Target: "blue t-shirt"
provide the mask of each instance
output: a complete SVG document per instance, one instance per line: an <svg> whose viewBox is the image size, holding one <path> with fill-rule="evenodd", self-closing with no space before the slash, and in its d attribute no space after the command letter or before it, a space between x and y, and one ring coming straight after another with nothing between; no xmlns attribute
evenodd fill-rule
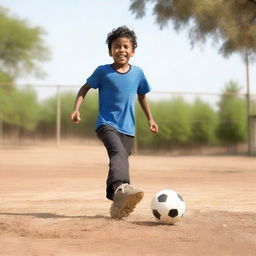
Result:
<svg viewBox="0 0 256 256"><path fill-rule="evenodd" d="M129 71L125 73L119 73L109 64L97 67L91 76L87 80L87 84L92 88L99 89L99 112L96 124L96 129L102 125L109 125L115 128L120 132L134 137L135 132L134 109L136 94L147 94L151 89L141 68L131 65Z"/></svg>

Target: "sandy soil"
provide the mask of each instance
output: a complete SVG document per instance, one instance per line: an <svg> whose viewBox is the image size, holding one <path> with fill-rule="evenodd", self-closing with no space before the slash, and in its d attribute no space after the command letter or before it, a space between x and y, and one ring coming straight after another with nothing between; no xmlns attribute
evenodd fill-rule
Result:
<svg viewBox="0 0 256 256"><path fill-rule="evenodd" d="M194 156L184 157L134 156L130 157L131 177L133 184L144 188L145 196L134 212L125 220L112 220L109 216L110 201L105 198L105 177L107 172L108 160L104 148L100 145L79 146L65 145L58 147L50 147L45 145L38 147L0 149L0 256L54 256L127 255L131 256L202 255L238 256L256 255L256 158L223 156L213 157L198 157ZM150 201L154 194L163 189L172 189L178 191L185 199L187 210L183 220L175 225L161 225L156 222L150 211Z"/></svg>

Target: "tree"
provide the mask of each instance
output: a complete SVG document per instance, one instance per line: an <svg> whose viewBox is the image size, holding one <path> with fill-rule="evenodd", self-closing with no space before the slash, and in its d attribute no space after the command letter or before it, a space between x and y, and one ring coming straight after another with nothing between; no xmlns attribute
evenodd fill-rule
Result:
<svg viewBox="0 0 256 256"><path fill-rule="evenodd" d="M148 132L148 126L142 110L139 107L136 112L136 131L143 136L138 136L138 140L139 146L148 147L169 148L173 146L180 146L185 145L188 143L190 136L190 125L188 121L190 114L190 105L181 97L176 97L169 101L164 100L157 102L151 102L151 108L153 115L157 118L157 122L161 128L159 132L158 136L152 136L152 134Z"/></svg>
<svg viewBox="0 0 256 256"><path fill-rule="evenodd" d="M33 27L26 21L9 14L8 10L0 6L0 83L14 83L16 78L25 74L34 74L41 77L44 74L41 70L38 64L41 61L47 60L49 56L49 50L45 47L42 39L43 31L40 27ZM39 107L37 103L37 98L35 93L32 89L26 90L19 90L12 86L5 87L1 86L0 89L0 137L3 133L3 125L6 124L15 127L20 131L20 128L27 130L32 130L36 127L38 119Z"/></svg>
<svg viewBox="0 0 256 256"><path fill-rule="evenodd" d="M187 29L192 46L199 42L204 43L208 38L212 38L214 45L219 47L219 52L225 57L227 57L234 53L239 53L246 65L247 73L247 100L248 104L247 111L248 119L249 121L250 109L249 72L249 61L255 60L256 52L256 0L175 0L131 0L130 10L139 18L143 17L146 12L146 7L149 2L153 5L153 13L156 18L156 22L160 25L160 29L172 23L175 30L179 31L183 29ZM250 139L252 135L251 126L248 125L248 152L250 155L254 152L251 152Z"/></svg>
<svg viewBox="0 0 256 256"><path fill-rule="evenodd" d="M190 118L191 122L191 141L200 144L205 144L213 141L216 127L216 114L215 112L209 104L204 102L198 98L197 98L192 106Z"/></svg>
<svg viewBox="0 0 256 256"><path fill-rule="evenodd" d="M39 27L33 27L29 25L27 21L21 19L10 15L8 11L0 6L0 82L13 82L15 78L25 74L34 72L35 75L39 76L44 74L39 67L38 63L45 60L49 59L49 51L44 45L42 38L44 31Z"/></svg>
<svg viewBox="0 0 256 256"><path fill-rule="evenodd" d="M98 108L98 98L96 93L91 92L86 96L86 100L84 102L81 106L81 117L82 121L80 125L74 125L70 120L70 111L74 104L74 100L77 95L72 92L64 92L60 94L61 108L61 117L60 115L61 123L61 136L69 136L75 134L84 136L96 136L94 131ZM44 101L40 105L40 118L37 129L39 130L42 136L50 137L54 135L55 137L56 125L56 107L57 103L56 96L52 96Z"/></svg>
<svg viewBox="0 0 256 256"><path fill-rule="evenodd" d="M154 0L131 0L130 10L139 18L144 16L147 3L149 2L153 3L153 13L156 17L156 21L160 26L162 28L167 26L171 21L175 30L179 31L184 28L188 29L190 39L192 44L199 41L204 42L210 37L214 40L215 43L219 43L220 38L222 42L219 47L219 51L226 57L234 52L239 52L243 53L245 49L250 50L253 52L256 50L256 0L231 0L227 1L223 0Z"/></svg>
<svg viewBox="0 0 256 256"><path fill-rule="evenodd" d="M32 130L36 127L39 116L39 106L37 102L37 98L36 93L32 88L27 88L20 90L15 89L17 88L9 87L0 87L0 120L7 124L18 127L28 130Z"/></svg>
<svg viewBox="0 0 256 256"><path fill-rule="evenodd" d="M235 144L241 142L245 142L247 135L246 109L245 100L240 98L238 94L240 90L239 86L234 82L232 81L227 84L223 94L219 103L219 124L217 128L217 135L219 139L225 143L230 144Z"/></svg>

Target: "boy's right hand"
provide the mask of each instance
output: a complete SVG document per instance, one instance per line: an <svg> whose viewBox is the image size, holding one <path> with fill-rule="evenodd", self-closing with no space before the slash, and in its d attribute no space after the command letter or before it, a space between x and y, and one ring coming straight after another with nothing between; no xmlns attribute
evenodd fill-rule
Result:
<svg viewBox="0 0 256 256"><path fill-rule="evenodd" d="M80 116L80 112L78 110L74 110L70 117L73 122L76 123L80 123L81 119Z"/></svg>

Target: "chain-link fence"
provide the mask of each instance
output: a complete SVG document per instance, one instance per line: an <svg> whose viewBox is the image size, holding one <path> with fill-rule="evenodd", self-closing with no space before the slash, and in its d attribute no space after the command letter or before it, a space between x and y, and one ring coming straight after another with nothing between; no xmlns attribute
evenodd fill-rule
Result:
<svg viewBox="0 0 256 256"><path fill-rule="evenodd" d="M250 95L250 101L248 101L248 95L239 93L205 93L183 92L159 92L153 91L147 95L150 102L152 113L159 126L159 135L154 135L150 133L146 119L137 102L135 107L136 119L136 134L135 153L152 152L162 154L225 154L229 153L236 154L247 154L249 149L251 155L256 153L256 95ZM21 145L32 145L51 142L59 145L64 142L79 143L96 140L94 129L98 108L98 96L97 91L91 89L81 107L81 114L82 122L78 125L71 123L70 118L76 95L81 86L43 85L1 85L0 90L0 146ZM248 116L248 103L250 112Z"/></svg>

